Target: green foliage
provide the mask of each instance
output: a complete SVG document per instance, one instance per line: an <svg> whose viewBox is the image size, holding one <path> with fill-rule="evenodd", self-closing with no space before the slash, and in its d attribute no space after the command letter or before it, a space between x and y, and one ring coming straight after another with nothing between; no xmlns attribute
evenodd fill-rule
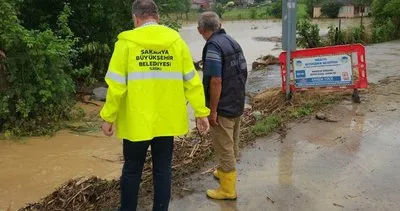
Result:
<svg viewBox="0 0 400 211"><path fill-rule="evenodd" d="M8 84L8 88L0 93L0 131L10 134L22 135L37 134L44 134L55 127L54 122L64 119L67 117L71 108L74 103L71 94L74 91L73 82L66 72L71 70L71 66L70 59L75 52L70 50L76 41L73 36L67 25L68 18L71 13L69 6L65 5L63 10L55 23L58 29L54 31L48 29L40 31L36 30L28 30L21 26L12 5L8 3L4 0L0 0L0 16L5 18L0 19L0 30L3 32L0 37L0 48L5 52L6 56L5 64Z"/></svg>
<svg viewBox="0 0 400 211"><path fill-rule="evenodd" d="M155 3L158 5L160 13L163 15L169 16L169 14L174 13L188 13L190 10L191 4L191 0L155 0ZM132 1L128 1L126 2L130 2Z"/></svg>
<svg viewBox="0 0 400 211"><path fill-rule="evenodd" d="M341 7L342 7L342 3L339 2L334 0L326 0L322 5L321 9L321 13L325 16L331 18L337 18Z"/></svg>
<svg viewBox="0 0 400 211"><path fill-rule="evenodd" d="M222 4L220 3L217 3L213 4L212 10L219 15L220 18L222 18L225 11L225 10Z"/></svg>
<svg viewBox="0 0 400 211"><path fill-rule="evenodd" d="M277 1L273 3L272 2L271 9L271 15L277 18L282 18L282 1L279 0Z"/></svg>
<svg viewBox="0 0 400 211"><path fill-rule="evenodd" d="M388 18L386 22L379 24L374 24L374 25L372 29L372 41L376 43L384 42L387 41L395 39L400 37L396 29L396 27L393 22L392 19Z"/></svg>
<svg viewBox="0 0 400 211"><path fill-rule="evenodd" d="M257 136L261 136L266 135L272 132L273 132L281 126L282 122L280 116L276 115L271 115L260 121L256 122L256 123L252 128L252 132Z"/></svg>
<svg viewBox="0 0 400 211"><path fill-rule="evenodd" d="M325 44L325 45L329 46L340 45L345 43L343 34L339 29L339 28L332 25L328 27L328 33L327 38Z"/></svg>
<svg viewBox="0 0 400 211"><path fill-rule="evenodd" d="M163 18L160 20L160 24L167 26L177 31L179 31L179 30L182 26L182 24L180 22L176 21L171 21L171 20L167 18Z"/></svg>
<svg viewBox="0 0 400 211"><path fill-rule="evenodd" d="M57 21L58 14L62 11L64 2L69 2L70 7L70 11L68 24L71 31L79 38L72 48L77 54L71 58L73 66L74 72L69 72L76 83L76 87L80 89L97 82L102 81L107 70L113 47L119 33L133 28L133 24L131 14L131 0L122 0L117 3L113 0L25 0L20 6L20 10L19 14L24 26L30 29L45 29L49 28L54 31L58 28ZM189 0L175 0L171 1L161 0L156 0L159 6L163 22L167 25L177 30L180 26L176 21L172 21L167 15L172 12L189 12L191 4ZM87 68L91 68L90 72Z"/></svg>
<svg viewBox="0 0 400 211"><path fill-rule="evenodd" d="M308 115L312 114L313 110L313 106L310 104L305 104L298 109L292 112L290 115L292 118L301 118L306 116L310 116Z"/></svg>
<svg viewBox="0 0 400 211"><path fill-rule="evenodd" d="M314 48L322 46L321 37L320 39L319 32L320 30L318 24L312 24L309 18L306 19L303 19L298 21L297 26L297 35L298 33L297 44L298 46L304 48Z"/></svg>
<svg viewBox="0 0 400 211"><path fill-rule="evenodd" d="M299 20L304 19L308 19L306 18L313 17L309 15L307 11L307 6L304 4L299 3L297 6L297 19Z"/></svg>
<svg viewBox="0 0 400 211"><path fill-rule="evenodd" d="M359 43L364 44L368 43L368 40L365 33L365 29L362 25L361 27L349 27L351 28L347 29L347 33L345 33L345 42L348 44Z"/></svg>
<svg viewBox="0 0 400 211"><path fill-rule="evenodd" d="M357 43L366 44L370 42L370 36L367 32L364 26L356 27L350 27L343 31L339 31L337 27L331 26L329 28L328 35L326 40L325 45L329 46L338 45L349 44L353 44Z"/></svg>
<svg viewBox="0 0 400 211"><path fill-rule="evenodd" d="M382 42L394 39L400 38L400 0L374 0L372 4L373 24L372 34L372 38L374 42Z"/></svg>
<svg viewBox="0 0 400 211"><path fill-rule="evenodd" d="M253 7L250 11L250 19L254 19L253 20L257 18L257 10L254 8Z"/></svg>
<svg viewBox="0 0 400 211"><path fill-rule="evenodd" d="M117 4L111 0L25 0L20 6L19 15L24 26L29 29L38 30L50 29L56 31L59 27L57 23L58 14L63 10L62 6L65 2L69 2L70 10L69 18L67 24L71 31L79 40L70 48L77 53L71 59L72 64L75 71L70 73L76 83L76 88L90 84L99 80L103 80L113 48L118 33L133 27L130 8L131 1L125 0L121 1ZM86 69L90 67L92 68L89 73ZM76 72L82 70L81 74Z"/></svg>
<svg viewBox="0 0 400 211"><path fill-rule="evenodd" d="M229 10L226 10L223 15L224 16L223 20L234 20L251 19L252 16L254 19L266 19L267 17L271 17L270 9L270 5L266 5L257 7L239 8L233 8ZM253 12L253 16L252 15Z"/></svg>

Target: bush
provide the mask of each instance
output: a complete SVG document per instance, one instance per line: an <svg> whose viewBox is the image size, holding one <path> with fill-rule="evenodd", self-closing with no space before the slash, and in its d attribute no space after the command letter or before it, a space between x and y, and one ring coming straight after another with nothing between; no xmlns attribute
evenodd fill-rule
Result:
<svg viewBox="0 0 400 211"><path fill-rule="evenodd" d="M396 27L391 19L389 19L384 23L378 24L374 24L374 26L372 29L372 41L376 43L389 41L397 38L400 37L400 35L397 35L396 32Z"/></svg>
<svg viewBox="0 0 400 211"><path fill-rule="evenodd" d="M0 38L0 49L5 52L6 58L4 62L6 69L8 87L0 92L0 132L17 135L39 135L48 133L50 130L55 128L54 122L67 118L74 101L71 95L74 91L73 82L70 77L66 72L71 70L71 66L70 60L75 52L70 50L75 42L67 24L68 18L71 12L69 7L65 6L64 11L60 14L57 22L58 28L57 33L48 29L43 31L33 30L28 30L20 25L14 9L11 5L3 0L0 0L0 16L3 17L0 21L0 31L2 31Z"/></svg>
<svg viewBox="0 0 400 211"><path fill-rule="evenodd" d="M349 44L353 44L357 43L366 44L370 43L370 35L363 26L357 27L350 27L343 31L339 31L338 28L334 27L335 26L330 26L329 28L328 35L326 40L325 45L329 46L338 45Z"/></svg>
<svg viewBox="0 0 400 211"><path fill-rule="evenodd" d="M325 42L325 45L328 46L332 46L337 45L344 44L344 40L343 33L336 27L332 25L328 27L328 31L327 38Z"/></svg>
<svg viewBox="0 0 400 211"><path fill-rule="evenodd" d="M255 20L253 19L257 19L257 10L254 8L253 7L250 11L250 19Z"/></svg>
<svg viewBox="0 0 400 211"><path fill-rule="evenodd" d="M360 43L365 45L365 44L369 43L369 39L368 35L365 30L364 26L359 26L361 27L352 27L348 28L345 32L345 43L347 44L351 44Z"/></svg>
<svg viewBox="0 0 400 211"><path fill-rule="evenodd" d="M297 44L298 46L304 48L312 48L321 47L322 45L321 39L319 35L319 31L320 31L318 24L312 24L310 20L311 19L306 18L306 19L299 20L297 24L297 35L298 33Z"/></svg>

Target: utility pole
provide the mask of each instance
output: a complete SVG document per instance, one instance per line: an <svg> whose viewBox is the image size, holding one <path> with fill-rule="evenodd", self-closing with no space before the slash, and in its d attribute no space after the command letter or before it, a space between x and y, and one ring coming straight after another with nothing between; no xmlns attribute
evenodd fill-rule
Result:
<svg viewBox="0 0 400 211"><path fill-rule="evenodd" d="M283 46L282 44L283 50L287 51L286 52L286 95L287 99L290 99L291 95L290 84L291 80L290 79L292 66L291 63L291 53L296 50L296 30L297 32L296 25L297 21L296 14L297 0L283 0L282 9L283 25L282 23L283 28L282 31L283 37L282 42L283 40Z"/></svg>

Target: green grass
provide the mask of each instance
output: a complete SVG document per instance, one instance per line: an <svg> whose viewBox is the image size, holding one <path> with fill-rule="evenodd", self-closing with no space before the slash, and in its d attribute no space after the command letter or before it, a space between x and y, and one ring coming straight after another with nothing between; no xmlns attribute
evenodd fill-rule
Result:
<svg viewBox="0 0 400 211"><path fill-rule="evenodd" d="M297 119L300 118L307 116L309 116L314 110L311 104L306 104L302 106L298 109L292 112L291 111L290 117L293 118Z"/></svg>
<svg viewBox="0 0 400 211"><path fill-rule="evenodd" d="M263 6L258 6L246 8L235 8L227 9L223 15L222 19L226 21L245 20L253 20L272 19L276 18L271 15L271 5L261 5ZM191 10L188 14L187 20L186 18L186 14L170 14L169 17L175 20L178 20L191 22L195 22L198 20L200 13L198 10ZM297 18L299 19L308 17L306 4L299 3L297 11Z"/></svg>
<svg viewBox="0 0 400 211"><path fill-rule="evenodd" d="M254 20L272 18L269 11L269 6L258 6L260 7L242 8L234 8L230 10L227 10L223 15L223 20Z"/></svg>
<svg viewBox="0 0 400 211"><path fill-rule="evenodd" d="M257 122L256 123L252 128L252 132L257 136L261 136L266 135L274 131L281 126L282 121L280 116L276 115L271 115Z"/></svg>

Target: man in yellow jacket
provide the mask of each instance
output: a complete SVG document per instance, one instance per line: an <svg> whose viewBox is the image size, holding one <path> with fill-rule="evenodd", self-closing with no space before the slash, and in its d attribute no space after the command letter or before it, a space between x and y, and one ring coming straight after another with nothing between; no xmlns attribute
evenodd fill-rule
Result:
<svg viewBox="0 0 400 211"><path fill-rule="evenodd" d="M136 210L140 180L148 148L151 146L151 151L153 167L154 193L153 210L167 211L171 194L171 164L173 149L173 137L183 135L188 132L188 116L186 102L188 100L195 112L197 126L203 134L208 131L209 125L207 117L211 111L206 107L204 92L201 80L193 65L192 58L188 47L177 32L167 27L158 25L159 18L157 6L152 0L136 0L132 6L132 13L136 29L123 32L119 35L115 47L105 79L109 87L106 102L100 114L104 120L103 129L105 135L110 136L116 131L117 137L123 140L123 148L124 162L121 179L121 210Z"/></svg>

